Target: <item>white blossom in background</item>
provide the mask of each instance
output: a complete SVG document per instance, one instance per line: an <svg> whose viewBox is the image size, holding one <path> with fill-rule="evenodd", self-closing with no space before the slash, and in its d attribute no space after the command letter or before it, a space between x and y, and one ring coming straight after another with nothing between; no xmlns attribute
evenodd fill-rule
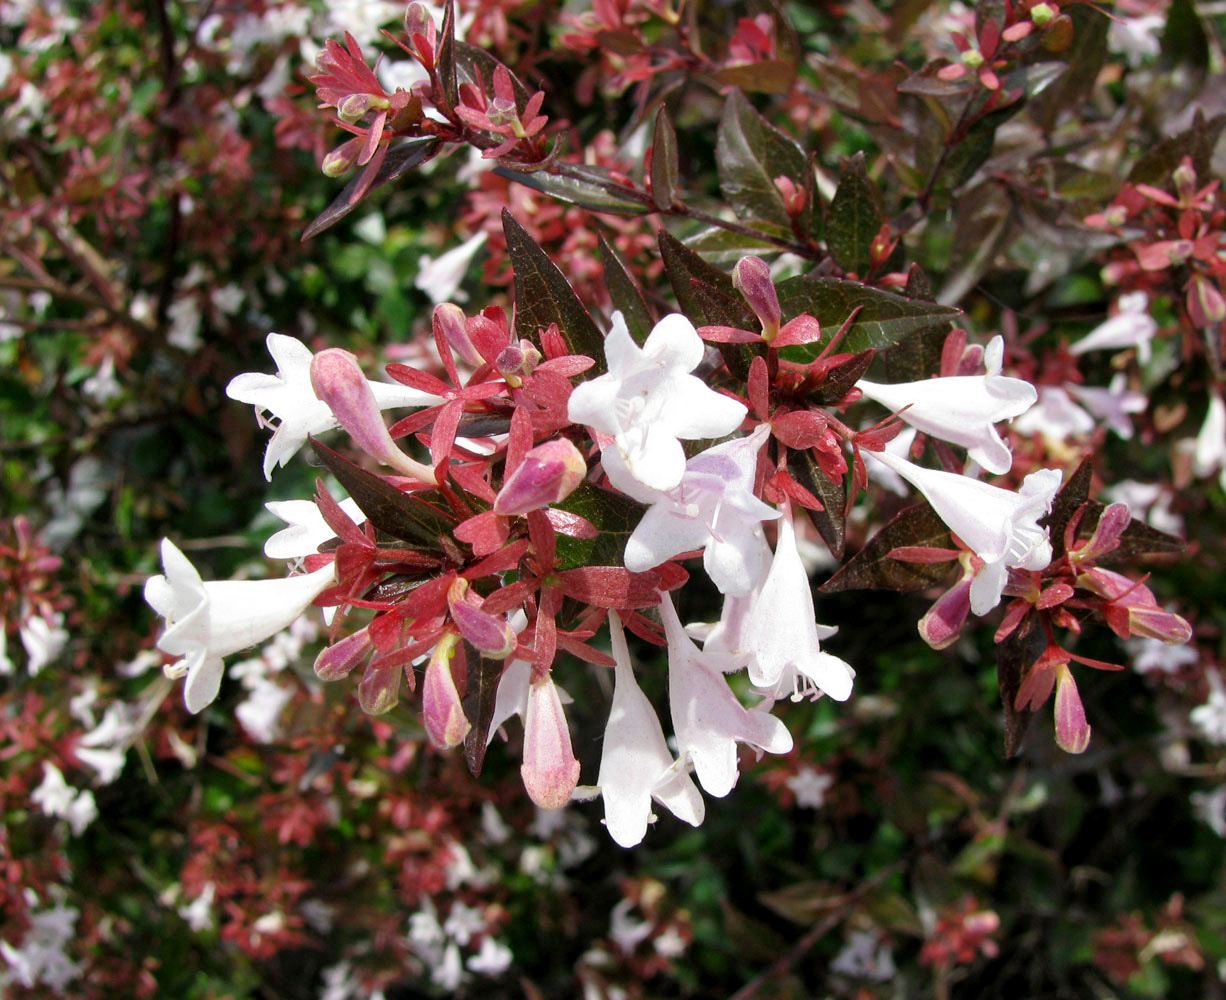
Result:
<svg viewBox="0 0 1226 1000"><path fill-rule="evenodd" d="M1122 502L1127 504L1133 517L1141 518L1152 527L1173 534L1182 535L1184 530L1183 519L1171 509L1175 498L1173 490L1163 484L1143 483L1133 480L1123 480L1104 489L1104 498L1110 502Z"/></svg>
<svg viewBox="0 0 1226 1000"><path fill-rule="evenodd" d="M1133 668L1139 673L1158 672L1168 674L1177 673L1182 667L1193 665L1200 660L1200 651L1193 644L1171 645L1155 638L1141 637L1124 641L1124 646L1131 656Z"/></svg>
<svg viewBox="0 0 1226 1000"><path fill-rule="evenodd" d="M1024 435L1040 434L1049 442L1057 446L1072 437L1091 433L1096 426L1094 418L1074 402L1067 391L1059 386L1041 386L1038 390L1038 401L1030 410L1015 421L1013 426L1018 433Z"/></svg>
<svg viewBox="0 0 1226 1000"><path fill-rule="evenodd" d="M1191 795L1191 801L1195 816L1204 822L1220 837L1226 838L1226 785L1222 785L1211 792L1196 792Z"/></svg>
<svg viewBox="0 0 1226 1000"><path fill-rule="evenodd" d="M81 390L91 401L100 406L104 406L107 402L122 395L123 390L115 374L115 362L112 354L106 353L93 374L81 382Z"/></svg>
<svg viewBox="0 0 1226 1000"><path fill-rule="evenodd" d="M206 883L200 894L190 902L178 908L177 913L189 926L194 932L199 933L212 929L214 925L213 905L215 896L215 885L211 881Z"/></svg>
<svg viewBox="0 0 1226 1000"><path fill-rule="evenodd" d="M48 761L43 761L44 778L40 785L31 793L31 799L48 816L67 820L75 836L80 836L98 815L93 793L89 790L79 790L68 784L59 768Z"/></svg>
<svg viewBox="0 0 1226 1000"><path fill-rule="evenodd" d="M437 305L448 301L461 302L467 301L467 295L460 290L460 286L475 255L486 242L487 234L483 229L459 245L447 251L436 258L423 254L418 260L418 273L414 281L415 287L427 294L433 304Z"/></svg>
<svg viewBox="0 0 1226 1000"><path fill-rule="evenodd" d="M1118 350L1135 347L1138 353L1138 360L1143 365L1148 362L1151 354L1151 341L1159 327L1148 311L1149 300L1146 292L1138 291L1120 296L1117 303L1118 312L1070 347L1070 353L1078 355L1094 350L1107 349Z"/></svg>
<svg viewBox="0 0 1226 1000"><path fill-rule="evenodd" d="M140 712L139 705L120 702L110 704L99 723L77 741L74 753L78 760L95 770L97 783L101 785L110 784L118 778L124 766L128 744L135 731Z"/></svg>
<svg viewBox="0 0 1226 1000"><path fill-rule="evenodd" d="M168 344L189 353L198 350L202 343L200 336L201 310L195 295L185 294L176 299L168 309L168 317L171 323L167 338Z"/></svg>
<svg viewBox="0 0 1226 1000"><path fill-rule="evenodd" d="M1143 393L1127 389L1127 376L1119 371L1106 388L1082 386L1069 384L1068 389L1094 417L1123 440L1131 440L1134 430L1130 415L1145 412L1148 406L1148 397Z"/></svg>
<svg viewBox="0 0 1226 1000"><path fill-rule="evenodd" d="M58 657L67 643L70 634L62 627L63 615L57 611L49 619L40 615L32 614L23 621L19 631L21 641L27 655L27 669L31 677L35 676Z"/></svg>
<svg viewBox="0 0 1226 1000"><path fill-rule="evenodd" d="M1166 19L1162 14L1154 13L1130 17L1118 12L1113 12L1110 22L1107 40L1109 50L1125 56L1130 66L1138 66L1148 58L1159 56L1161 50L1160 37L1166 24Z"/></svg>
<svg viewBox="0 0 1226 1000"><path fill-rule="evenodd" d="M482 976L495 977L502 975L510 966L513 960L513 953L508 946L494 938L486 936L483 940L477 952L469 957L465 964L469 971Z"/></svg>
<svg viewBox="0 0 1226 1000"><path fill-rule="evenodd" d="M1205 478L1216 472L1220 474L1219 479L1222 489L1226 491L1226 405L1221 394L1215 391L1210 393L1209 404L1204 422L1197 436L1193 453L1193 471L1198 477Z"/></svg>
<svg viewBox="0 0 1226 1000"><path fill-rule="evenodd" d="M0 955L8 967L0 971L0 989L6 990L14 982L29 990L43 985L58 995L64 995L69 983L80 976L80 969L64 950L77 937L76 927L79 911L63 904L64 891L54 886L51 894L56 900L52 905L38 909L40 902L38 895L31 889L25 889L25 899L30 911L30 925L18 947L0 939Z"/></svg>
<svg viewBox="0 0 1226 1000"><path fill-rule="evenodd" d="M1207 675L1210 686L1210 692L1207 701L1189 712L1189 719L1206 741L1219 746L1226 745L1226 694L1220 677L1216 671L1209 671Z"/></svg>
<svg viewBox="0 0 1226 1000"><path fill-rule="evenodd" d="M826 794L834 784L833 776L806 765L786 780L786 785L794 794L797 806L802 808L819 809L825 804Z"/></svg>
<svg viewBox="0 0 1226 1000"><path fill-rule="evenodd" d="M610 914L610 925L609 938L624 955L628 956L632 954L641 942L649 938L652 932L652 924L648 921L635 919L630 915L635 905L630 899L622 898L614 907Z"/></svg>
<svg viewBox="0 0 1226 1000"><path fill-rule="evenodd" d="M849 934L845 945L829 966L831 971L850 977L866 979L877 982L886 982L894 978L897 972L891 948L875 932L855 930Z"/></svg>
<svg viewBox="0 0 1226 1000"><path fill-rule="evenodd" d="M268 744L277 740L284 734L279 720L283 711L295 694L295 687L262 676L254 681L247 696L235 709L235 716L249 736L257 743Z"/></svg>

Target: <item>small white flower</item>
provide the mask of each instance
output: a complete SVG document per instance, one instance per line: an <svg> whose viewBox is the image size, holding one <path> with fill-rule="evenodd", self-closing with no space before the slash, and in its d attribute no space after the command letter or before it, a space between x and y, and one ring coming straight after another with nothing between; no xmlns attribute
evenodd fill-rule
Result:
<svg viewBox="0 0 1226 1000"><path fill-rule="evenodd" d="M310 436L318 435L339 425L329 406L317 397L312 387L310 372L313 354L307 346L295 338L271 332L266 341L270 354L277 365L277 374L243 373L231 380L225 391L230 398L253 405L261 412L271 413L279 421L265 452L263 468L266 479L270 480L274 468L285 465ZM440 402L439 398L402 385L368 380L378 406L382 409L405 406L422 406Z"/></svg>
<svg viewBox="0 0 1226 1000"><path fill-rule="evenodd" d="M885 982L893 978L897 972L890 947L871 931L852 931L844 947L831 963L831 970L843 975L880 982Z"/></svg>
<svg viewBox="0 0 1226 1000"><path fill-rule="evenodd" d="M414 283L415 287L425 292L435 305L451 301L464 302L468 296L458 289L475 254L486 242L487 234L483 229L458 246L435 258L423 254L418 263L418 273Z"/></svg>
<svg viewBox="0 0 1226 1000"><path fill-rule="evenodd" d="M264 507L289 526L268 537L264 547L265 555L272 559L294 560L318 552L319 546L335 537L316 504L309 500L268 501ZM339 506L356 524L361 525L367 518L353 498L346 498L340 501Z"/></svg>
<svg viewBox="0 0 1226 1000"><path fill-rule="evenodd" d="M1205 703L1191 710L1189 719L1207 741L1218 746L1226 745L1226 691L1217 672L1210 672L1208 676L1210 685L1210 695Z"/></svg>
<svg viewBox="0 0 1226 1000"><path fill-rule="evenodd" d="M704 358L704 344L687 318L672 313L657 323L641 349L635 344L620 312L615 312L611 330L604 343L608 372L577 387L569 398L568 417L614 439L612 446L603 448L602 457L606 473L618 488L634 496L637 485L664 492L676 488L685 473L686 459L679 439L722 438L737 428L747 412L744 405L711 389L700 379L690 374Z"/></svg>
<svg viewBox="0 0 1226 1000"><path fill-rule="evenodd" d="M819 809L824 805L826 794L834 783L834 777L809 766L804 766L798 772L787 779L786 784L795 796L797 806L804 808Z"/></svg>
<svg viewBox="0 0 1226 1000"><path fill-rule="evenodd" d="M59 656L67 642L69 634L62 626L62 615L56 612L50 620L39 615L31 615L21 624L20 637L28 657L27 670L32 677L36 675Z"/></svg>
<svg viewBox="0 0 1226 1000"><path fill-rule="evenodd" d="M223 657L260 643L288 627L323 590L335 582L335 567L331 563L312 573L280 579L249 581L203 581L193 565L168 538L163 540L161 552L165 576L153 576L145 583L145 599L168 623L157 647L164 652L183 658L167 670L168 676L187 676L184 692L188 711L198 712L215 699L220 686Z"/></svg>
<svg viewBox="0 0 1226 1000"><path fill-rule="evenodd" d="M1195 645L1170 645L1156 638L1142 637L1125 641L1125 647L1131 652L1133 668L1139 673L1158 672L1168 674L1177 673L1183 666L1197 663L1201 654Z"/></svg>
<svg viewBox="0 0 1226 1000"><path fill-rule="evenodd" d="M1226 785L1221 785L1212 792L1196 792L1191 795L1191 800L1196 817L1206 823L1219 837L1226 838Z"/></svg>
<svg viewBox="0 0 1226 1000"><path fill-rule="evenodd" d="M1193 471L1199 477L1207 477L1216 471L1220 472L1220 482L1222 489L1226 491L1226 406L1220 393L1211 391L1206 417L1195 441L1195 448L1193 454Z"/></svg>
<svg viewBox="0 0 1226 1000"><path fill-rule="evenodd" d="M31 799L47 815L68 820L74 836L80 836L98 815L93 791L76 789L67 784L61 771L49 762L43 761L44 777L42 782L31 794Z"/></svg>
<svg viewBox="0 0 1226 1000"><path fill-rule="evenodd" d="M1148 297L1145 292L1140 291L1123 295L1118 299L1118 312L1070 347L1070 353L1077 355L1099 349L1119 349L1137 347L1139 363L1147 364L1151 353L1151 341L1158 329L1157 322L1148 314Z"/></svg>
<svg viewBox="0 0 1226 1000"><path fill-rule="evenodd" d="M1091 433L1096 425L1093 417L1075 403L1064 388L1057 386L1042 386L1038 391L1038 403L1014 422L1014 430L1023 435L1040 434L1048 441L1058 445L1075 436Z"/></svg>
<svg viewBox="0 0 1226 1000"><path fill-rule="evenodd" d="M200 894L188 904L178 908L178 915L184 920L194 932L199 933L209 930L214 926L213 907L215 892L215 884L210 881L204 887Z"/></svg>
<svg viewBox="0 0 1226 1000"><path fill-rule="evenodd" d="M8 968L7 972L0 973L0 989L14 979L28 990L40 984L48 988L55 995L65 995L67 985L80 975L80 969L66 954L65 949L76 937L76 922L80 911L62 904L63 890L54 886L51 891L58 900L53 906L38 910L32 909L39 904L38 897L28 889L25 896L31 908L30 924L19 947L15 947L5 940L0 940L0 954Z"/></svg>
<svg viewBox="0 0 1226 1000"><path fill-rule="evenodd" d="M469 957L466 963L468 970L474 973L490 977L496 977L502 975L510 966L513 959L513 953L509 947L496 939L488 936L483 940L477 953Z"/></svg>
<svg viewBox="0 0 1226 1000"><path fill-rule="evenodd" d="M1120 371L1113 378L1108 387L1102 388L1074 385L1070 384L1068 388L1094 416L1123 440L1131 440L1134 430L1129 414L1144 412L1149 404L1145 394L1127 389L1127 376Z"/></svg>
<svg viewBox="0 0 1226 1000"><path fill-rule="evenodd" d="M292 687L267 678L257 678L253 684L250 693L235 709L235 716L248 734L255 742L265 744L273 742L281 736L280 717L286 705L293 699L295 691Z"/></svg>
<svg viewBox="0 0 1226 1000"><path fill-rule="evenodd" d="M1022 414L1033 405L1037 397L1035 388L1023 379L1001 376L1004 344L1002 336L996 336L984 351L986 373L982 376L950 376L905 383L885 384L862 381L855 383L865 396L894 411L905 421L924 433L967 448L969 457L989 472L1004 475L1012 466L1012 455L993 424Z"/></svg>

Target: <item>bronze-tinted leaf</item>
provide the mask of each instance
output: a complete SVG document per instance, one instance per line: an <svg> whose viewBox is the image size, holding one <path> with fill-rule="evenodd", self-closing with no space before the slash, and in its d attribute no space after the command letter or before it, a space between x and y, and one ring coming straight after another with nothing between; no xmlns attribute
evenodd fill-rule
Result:
<svg viewBox="0 0 1226 1000"><path fill-rule="evenodd" d="M614 249L608 244L603 235L598 235L598 246L604 269L604 281L614 308L621 311L631 336L641 347L654 325L653 315L645 300L637 282L629 273Z"/></svg>
<svg viewBox="0 0 1226 1000"><path fill-rule="evenodd" d="M626 496L602 489L589 483L584 483L555 507L583 517L598 530L596 538L580 538L558 535L556 543L557 569L564 570L587 566L622 566L626 542L644 513L644 507Z"/></svg>
<svg viewBox="0 0 1226 1000"><path fill-rule="evenodd" d="M1001 697L1005 723L1004 743L1006 759L1014 756L1019 752L1033 712L1029 709L1019 710L1014 707L1016 696L1027 671L1043 652L1046 642L1044 631L1038 624L1038 615L1030 612L1006 639L997 645L998 685Z"/></svg>
<svg viewBox="0 0 1226 1000"><path fill-rule="evenodd" d="M1053 561L1062 558L1065 553L1064 538L1066 526L1073 515L1088 500L1093 471L1092 464L1092 457L1087 456L1063 485L1053 500L1051 512L1038 522L1048 529L1053 551Z"/></svg>
<svg viewBox="0 0 1226 1000"><path fill-rule="evenodd" d="M1141 155L1130 171L1127 179L1134 183L1143 183L1160 186L1168 183L1172 173L1184 156L1190 156L1199 178L1205 178L1210 173L1213 151L1226 125L1226 114L1220 114L1207 121L1198 108L1191 128L1162 141Z"/></svg>
<svg viewBox="0 0 1226 1000"><path fill-rule="evenodd" d="M512 215L509 210L504 209L502 215L503 227L514 275L514 283L517 333L541 347L540 331L555 322L571 353L585 355L594 359L595 364L579 378L592 378L604 373L606 369L602 335L560 269Z"/></svg>
<svg viewBox="0 0 1226 1000"><path fill-rule="evenodd" d="M1070 108L1080 107L1093 88L1107 56L1107 33L1110 22L1106 14L1089 5L1068 6L1065 12L1073 21L1073 39L1071 45L1060 55L1067 65L1065 72L1030 101L1029 114L1046 131L1052 130L1060 113Z"/></svg>
<svg viewBox="0 0 1226 1000"><path fill-rule="evenodd" d="M949 529L925 501L903 509L874 535L872 539L820 588L825 593L862 589L887 589L904 592L921 590L943 583L950 575L952 562L932 563L913 563L892 558L890 554L894 549L905 546L951 548L952 542Z"/></svg>
<svg viewBox="0 0 1226 1000"><path fill-rule="evenodd" d="M741 218L772 223L790 230L791 223L781 195L775 184L775 177L785 176L799 187L804 187L805 155L796 143L777 129L758 113L739 90L735 90L727 97L717 136L716 161L722 193Z"/></svg>
<svg viewBox="0 0 1226 1000"><path fill-rule="evenodd" d="M444 511L423 499L422 494L401 492L381 477L371 473L350 462L338 453L312 438L311 443L320 460L335 476L376 529L413 547L439 553L443 551L442 538L449 537L455 523Z"/></svg>
<svg viewBox="0 0 1226 1000"><path fill-rule="evenodd" d="M480 775L486 753L489 729L492 722L498 683L502 675L503 661L483 658L475 648L467 646L467 688L462 703L462 708L471 725L464 741L464 755L471 772L475 777Z"/></svg>
<svg viewBox="0 0 1226 1000"><path fill-rule="evenodd" d="M652 210L647 202L609 189L614 186L609 179L602 177L600 168L588 167L581 172L591 176L572 176L576 171L574 165L568 165L568 175L551 174L542 170L528 173L501 166L496 167L494 172L501 176L568 203L575 204L592 212L631 216L644 214Z"/></svg>
<svg viewBox="0 0 1226 1000"><path fill-rule="evenodd" d="M883 223L878 192L868 176L863 152L858 152L852 157L842 159L840 165L840 181L830 205L826 229L826 236L829 249L836 262L845 270L863 276L869 271L872 244Z"/></svg>
<svg viewBox="0 0 1226 1000"><path fill-rule="evenodd" d="M869 349L852 356L842 363L831 368L826 379L813 394L813 400L819 404L832 405L842 400L857 381L861 379L871 364L876 352Z"/></svg>
<svg viewBox="0 0 1226 1000"><path fill-rule="evenodd" d="M835 558L842 560L845 543L845 528L846 484L844 478L832 481L825 474L809 452L789 451L787 469L793 478L820 499L824 507L822 511L805 510L805 514L810 518Z"/></svg>
<svg viewBox="0 0 1226 1000"><path fill-rule="evenodd" d="M456 43L455 34L455 9L454 0L447 0L444 11L438 42L438 51L436 57L436 72L441 83L444 97L453 108L459 103L457 73L455 50Z"/></svg>
<svg viewBox="0 0 1226 1000"><path fill-rule="evenodd" d="M661 211L669 211L674 203L676 192L680 186L679 156L676 132L665 107L661 106L656 114L650 172L653 203Z"/></svg>

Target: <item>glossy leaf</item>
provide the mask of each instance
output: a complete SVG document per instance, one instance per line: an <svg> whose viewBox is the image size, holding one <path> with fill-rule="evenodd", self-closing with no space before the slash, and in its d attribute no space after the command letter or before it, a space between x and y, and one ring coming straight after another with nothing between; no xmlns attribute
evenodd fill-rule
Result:
<svg viewBox="0 0 1226 1000"><path fill-rule="evenodd" d="M864 152L858 152L852 157L840 161L840 181L830 205L826 230L826 238L829 249L837 264L845 270L863 276L869 271L872 244L882 225L878 191L868 177Z"/></svg>
<svg viewBox="0 0 1226 1000"><path fill-rule="evenodd" d="M436 59L436 71L442 86L443 94L447 102L454 108L459 102L457 72L455 50L456 43L455 34L455 9L454 0L447 0L440 29Z"/></svg>
<svg viewBox="0 0 1226 1000"><path fill-rule="evenodd" d="M494 712L498 684L502 674L503 661L483 657L471 645L466 649L468 666L466 691L462 703L462 709L471 726L464 740L464 756L471 773L475 776L480 776L487 748L487 739Z"/></svg>
<svg viewBox="0 0 1226 1000"><path fill-rule="evenodd" d="M786 176L799 187L804 185L805 155L796 143L777 129L758 113L739 90L734 90L727 99L717 134L716 161L722 193L742 219L766 221L790 230L790 221L780 193L774 182L775 177Z"/></svg>
<svg viewBox="0 0 1226 1000"><path fill-rule="evenodd" d="M1074 30L1072 45L1061 55L1067 67L1063 74L1029 102L1029 114L1046 132L1054 129L1059 115L1069 108L1081 106L1093 88L1107 57L1107 35L1110 22L1107 15L1089 5L1069 6L1066 12L1073 20Z"/></svg>
<svg viewBox="0 0 1226 1000"><path fill-rule="evenodd" d="M571 353L590 356L596 363L578 377L592 378L606 371L603 336L558 267L512 215L509 210L503 209L502 218L508 253L514 273L515 321L518 335L529 339L541 350L540 331L555 322Z"/></svg>
<svg viewBox="0 0 1226 1000"><path fill-rule="evenodd" d="M950 548L952 543L949 529L925 501L903 509L874 535L872 539L826 582L819 589L826 593L863 589L886 589L904 592L923 590L946 581L951 573L952 562L932 563L913 563L891 558L890 553L896 548L907 546Z"/></svg>
<svg viewBox="0 0 1226 1000"><path fill-rule="evenodd" d="M402 492L384 479L359 467L317 440L310 439L315 453L336 478L378 530L411 546L435 552L444 551L440 538L449 537L455 523L446 513L422 499L421 494Z"/></svg>
<svg viewBox="0 0 1226 1000"><path fill-rule="evenodd" d="M524 172L498 165L494 172L501 176L568 203L575 204L592 212L631 216L645 214L651 210L651 206L645 202L629 196L624 196L608 189L599 167L587 167L583 170L591 175L591 179L553 174L544 171ZM577 169L572 165L568 169Z"/></svg>
<svg viewBox="0 0 1226 1000"><path fill-rule="evenodd" d="M1042 653L1046 645L1046 637L1036 614L1030 613L1021 621L1016 629L997 646L998 687L1000 692L1005 723L1004 746L1006 758L1011 758L1019 752L1033 713L1030 709L1018 710L1015 706L1016 697L1027 671Z"/></svg>
<svg viewBox="0 0 1226 1000"><path fill-rule="evenodd" d="M442 143L434 139L415 139L402 142L391 147L373 180L357 199L351 202L350 198L360 189L362 178L361 173L350 181L334 201L308 225L302 236L304 242L334 225L351 212L374 190L394 180L431 159L442 149Z"/></svg>
<svg viewBox="0 0 1226 1000"><path fill-rule="evenodd" d="M813 394L813 401L823 405L834 405L841 401L851 389L866 373L876 353L871 348L851 356L829 370L827 377Z"/></svg>
<svg viewBox="0 0 1226 1000"><path fill-rule="evenodd" d="M645 300L637 282L629 273L614 249L608 244L603 235L598 235L598 246L604 269L604 281L614 308L621 311L631 335L637 344L642 346L654 325L653 315Z"/></svg>
<svg viewBox="0 0 1226 1000"><path fill-rule="evenodd" d="M661 106L656 114L650 172L653 202L660 211L667 211L673 207L676 192L680 185L679 157L676 133L665 107Z"/></svg>
<svg viewBox="0 0 1226 1000"><path fill-rule="evenodd" d="M555 507L583 517L597 529L598 535L594 538L578 538L558 535L556 543L557 569L564 570L587 566L622 566L626 542L644 513L645 507L626 497L585 482Z"/></svg>
<svg viewBox="0 0 1226 1000"><path fill-rule="evenodd" d="M787 470L795 480L820 499L824 507L822 511L805 510L805 514L810 518L835 558L842 560L845 544L845 527L846 485L844 477L834 481L828 478L809 452L789 451Z"/></svg>
<svg viewBox="0 0 1226 1000"><path fill-rule="evenodd" d="M779 253L778 246L765 239L757 239L745 234L716 227L711 227L685 239L684 245L703 256L707 261L733 264L743 256L771 254ZM784 231L776 227L770 227L771 235L784 236ZM767 227L761 227L764 234Z"/></svg>
<svg viewBox="0 0 1226 1000"><path fill-rule="evenodd" d="M856 308L861 308L839 348L850 353L857 353L870 348L881 350L891 347L917 331L946 326L962 313L954 307L906 297L849 280L801 275L782 282L776 287L785 321L806 312L818 319L824 333L820 343L787 349L796 360L815 358Z"/></svg>

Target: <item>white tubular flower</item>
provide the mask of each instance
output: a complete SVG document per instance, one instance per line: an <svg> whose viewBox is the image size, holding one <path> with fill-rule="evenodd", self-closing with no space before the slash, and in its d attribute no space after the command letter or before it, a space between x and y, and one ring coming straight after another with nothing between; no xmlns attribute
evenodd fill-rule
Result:
<svg viewBox="0 0 1226 1000"><path fill-rule="evenodd" d="M722 594L747 594L765 574L770 552L761 525L762 520L779 518L779 512L756 497L753 492L757 456L771 429L763 423L751 435L719 444L688 460L682 481L675 489L658 495L629 538L624 555L625 567L632 572L644 572L683 552L703 548L705 570Z"/></svg>
<svg viewBox="0 0 1226 1000"><path fill-rule="evenodd" d="M1091 433L1095 427L1095 419L1075 403L1064 388L1057 386L1044 386L1039 390L1038 403L1013 423L1015 430L1022 435L1041 434L1051 447L1056 448L1072 437Z"/></svg>
<svg viewBox="0 0 1226 1000"><path fill-rule="evenodd" d="M762 710L745 708L728 685L718 667L708 664L710 657L697 649L685 632L668 595L661 593L660 609L668 644L670 705L679 754L692 762L699 781L705 791L716 797L727 796L738 780L737 743L744 742L768 752L780 754L789 752L793 745L791 734L782 721Z"/></svg>
<svg viewBox="0 0 1226 1000"><path fill-rule="evenodd" d="M1140 364L1148 363L1151 352L1151 341L1158 329L1157 322L1148 314L1148 297L1145 292L1139 291L1121 296L1118 301L1118 312L1070 347L1070 354L1079 355L1092 350L1137 348Z"/></svg>
<svg viewBox="0 0 1226 1000"><path fill-rule="evenodd" d="M1205 420L1195 440L1195 448L1193 454L1193 471L1199 477L1206 477L1219 470L1222 490L1226 490L1226 406L1220 393L1211 391Z"/></svg>
<svg viewBox="0 0 1226 1000"><path fill-rule="evenodd" d="M309 500L268 501L265 506L272 514L287 523L287 527L276 532L267 539L264 546L264 554L271 559L293 560L318 552L319 546L336 536L333 530L328 526L316 504ZM340 508L359 526L367 519L353 498L345 498L339 502Z"/></svg>
<svg viewBox="0 0 1226 1000"><path fill-rule="evenodd" d="M435 258L423 254L418 261L418 273L413 285L427 294L434 305L450 301L464 301L466 296L458 291L473 258L486 241L487 233L483 230L456 247Z"/></svg>
<svg viewBox="0 0 1226 1000"><path fill-rule="evenodd" d="M145 584L144 597L151 607L166 619L166 630L156 645L164 652L183 657L166 672L174 677L186 675L185 702L189 712L197 713L215 699L221 683L223 657L264 641L288 627L324 589L336 581L333 563L312 573L280 579L249 581L203 581L195 567L169 539L163 539L161 551L165 575L152 576Z"/></svg>
<svg viewBox="0 0 1226 1000"><path fill-rule="evenodd" d="M277 365L277 374L244 373L232 378L225 391L231 399L253 405L260 411L272 414L279 422L267 447L263 464L264 477L270 480L274 468L285 465L310 436L318 435L339 425L329 406L317 398L311 384L310 370L313 353L304 343L290 336L270 332L266 342L270 354ZM380 408L431 405L441 401L438 397L401 385L370 380L371 389Z"/></svg>
<svg viewBox="0 0 1226 1000"><path fill-rule="evenodd" d="M819 639L833 633L832 629L817 625L809 579L798 552L790 505L786 505L770 570L755 600L744 634L744 648L749 656L748 678L756 687L771 690L774 696L799 694L803 687L811 685L838 701L845 701L850 697L854 672L846 662L820 650Z"/></svg>
<svg viewBox="0 0 1226 1000"><path fill-rule="evenodd" d="M1020 491L1016 493L960 475L923 468L885 452L864 451L865 455L890 467L922 493L942 520L985 564L976 575L970 591L971 609L977 615L985 614L999 603L1007 577L1007 569L1041 570L1050 563L1052 551L1047 531L1036 522L1049 512L1062 478L1058 469L1039 470L1027 476Z"/></svg>
<svg viewBox="0 0 1226 1000"><path fill-rule="evenodd" d="M611 836L621 847L631 847L641 842L651 819L652 799L658 801L680 818L694 826L701 825L706 809L701 795L682 765L678 766L669 750L657 714L635 679L620 618L611 610L609 620L612 649L616 664L614 696L605 733L598 780L605 807L605 822Z"/></svg>
<svg viewBox="0 0 1226 1000"><path fill-rule="evenodd" d="M679 439L721 438L736 429L747 412L744 405L709 388L701 379L689 374L703 360L704 344L687 318L673 313L657 323L641 349L635 344L619 311L604 342L608 372L577 387L569 398L568 418L613 438L615 447L604 448L605 470L620 490L634 494L634 481L652 490L667 491L679 486L687 463ZM628 489L618 480L631 479Z"/></svg>
<svg viewBox="0 0 1226 1000"><path fill-rule="evenodd" d="M1130 440L1135 432L1129 414L1144 413L1148 405L1148 398L1144 393L1132 391L1127 388L1127 376L1122 372L1118 372L1106 388L1072 385L1068 386L1069 391L1076 396L1089 412L1123 440Z"/></svg>
<svg viewBox="0 0 1226 1000"><path fill-rule="evenodd" d="M1003 358L1003 337L996 336L984 351L986 374L982 376L953 376L886 385L865 381L855 383L865 396L894 411L905 421L924 433L966 448L971 459L990 472L1004 475L1012 466L1012 454L993 425L997 422L1014 418L1029 409L1037 398L1036 388L1024 380L1000 375Z"/></svg>

